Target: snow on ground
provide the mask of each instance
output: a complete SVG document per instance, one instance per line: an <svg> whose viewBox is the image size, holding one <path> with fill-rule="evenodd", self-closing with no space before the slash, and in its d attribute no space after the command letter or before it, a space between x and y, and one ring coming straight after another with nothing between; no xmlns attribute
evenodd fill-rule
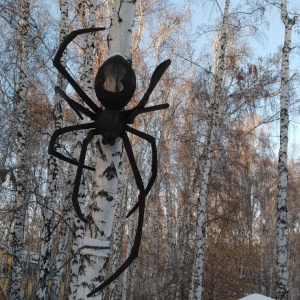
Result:
<svg viewBox="0 0 300 300"><path fill-rule="evenodd" d="M258 294L253 294L251 295L250 295L240 299L241 300L274 300L274 299Z"/></svg>

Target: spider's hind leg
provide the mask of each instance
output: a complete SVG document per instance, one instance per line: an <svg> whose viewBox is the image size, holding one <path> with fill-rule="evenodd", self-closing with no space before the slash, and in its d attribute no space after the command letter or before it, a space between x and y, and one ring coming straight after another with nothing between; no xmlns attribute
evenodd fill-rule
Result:
<svg viewBox="0 0 300 300"><path fill-rule="evenodd" d="M83 215L78 201L78 197L81 180L83 168L84 168L84 163L88 144L89 144L95 135L95 131L93 130L89 131L85 139L83 140L82 145L80 156L78 163L78 166L75 179L73 192L72 197L72 201L74 209L78 217L84 222L86 222L86 220Z"/></svg>
<svg viewBox="0 0 300 300"><path fill-rule="evenodd" d="M129 256L119 269L107 279L98 287L88 294L87 297L91 297L96 293L100 291L117 278L121 273L125 271L128 267L138 256L141 240L143 227L144 216L145 204L145 195L146 195L143 182L135 160L130 142L128 137L125 132L122 137L123 139L125 149L127 153L128 157L135 179L139 192L140 192L139 197L139 210L138 223L135 236L134 242Z"/></svg>
<svg viewBox="0 0 300 300"><path fill-rule="evenodd" d="M78 161L65 156L57 151L55 145L57 141L58 138L62 135L66 133L82 129L90 129L95 127L95 123L89 123L87 124L82 124L71 126L60 128L56 130L55 131L51 137L48 148L48 153L62 160L71 164L79 166L78 165ZM95 168L88 166L84 165L84 168L95 171Z"/></svg>
<svg viewBox="0 0 300 300"><path fill-rule="evenodd" d="M135 129L128 126L126 126L126 130L131 133L147 141L151 144L152 152L152 158L151 171L152 173L146 188L145 191L145 196L147 196L151 189L154 183L157 176L157 149L154 137L150 135L143 132L141 132ZM139 207L140 203L140 201L139 200L129 212L126 217L127 218Z"/></svg>

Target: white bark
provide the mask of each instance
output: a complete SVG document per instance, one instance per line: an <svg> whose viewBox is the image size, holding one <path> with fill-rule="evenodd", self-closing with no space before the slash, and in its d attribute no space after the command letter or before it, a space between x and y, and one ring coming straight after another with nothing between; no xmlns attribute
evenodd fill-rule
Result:
<svg viewBox="0 0 300 300"><path fill-rule="evenodd" d="M276 300L287 300L289 295L288 284L288 273L287 262L288 258L287 243L287 192L286 194L288 175L288 163L287 159L288 143L289 113L288 114L289 106L289 55L291 51L291 36L292 28L296 21L296 19L290 19L287 12L287 0L282 0L281 9L281 17L285 27L285 35L284 46L282 51L281 82L281 95L280 102L281 100L280 121L280 143L278 163L278 187L277 210L278 217L277 218L277 279Z"/></svg>
<svg viewBox="0 0 300 300"><path fill-rule="evenodd" d="M109 48L109 54L119 53L123 55L126 59L131 60L132 35L133 22L134 18L134 6L135 0L123 1L125 0L114 0L113 14L111 24L111 28L110 33L108 38Z"/></svg>
<svg viewBox="0 0 300 300"><path fill-rule="evenodd" d="M200 189L200 195L198 200L197 215L197 236L196 249L195 266L193 282L193 300L201 300L203 292L203 279L204 255L206 240L207 202L208 192L208 186L211 169L214 148L218 130L219 128L219 112L220 100L222 96L223 76L225 68L226 40L226 36L228 24L228 19L230 0L226 0L221 28L219 34L219 43L217 46L217 57L215 67L215 81L213 93L211 97L210 106L208 110L207 133L205 146Z"/></svg>
<svg viewBox="0 0 300 300"><path fill-rule="evenodd" d="M82 247L83 241L83 228L84 226L82 221L76 216L75 217L75 237L72 246L71 251L73 258L71 262L70 282L69 289L69 300L76 300L77 295L78 279L79 270L80 264L80 250L78 250Z"/></svg>
<svg viewBox="0 0 300 300"><path fill-rule="evenodd" d="M43 222L44 226L42 230L41 239L41 246L39 268L39 273L36 290L36 299L48 299L48 286L49 276L51 269L52 236L53 235L54 207L58 195L57 193L58 189L57 185L58 169L58 159L51 155L48 160L48 176L47 180L48 184L44 204L42 208ZM68 32L68 5L67 1L63 0L60 3L61 16L60 27L60 42L64 39ZM62 101L60 96L56 93L55 97L54 118L54 125L55 129L62 127ZM57 79L57 86L64 89L64 82L61 74L58 74Z"/></svg>
<svg viewBox="0 0 300 300"><path fill-rule="evenodd" d="M74 211L69 209L72 202L73 184L73 178L75 178L75 173L73 165L69 165L68 171L66 177L69 180L66 180L65 185L64 202L63 204L64 208L61 213L62 217L59 235L58 254L57 252L56 261L55 272L53 276L53 282L51 286L51 290L50 299L56 300L60 298L60 294L62 281L66 263L71 257L75 256L73 252L68 253L68 244L70 236L70 224L72 224L74 215ZM71 271L70 276L69 280L65 281L65 285L73 279ZM76 258L76 257L71 260L71 270L73 266L73 262ZM76 264L79 269L79 264L77 260ZM77 233L75 230L75 238ZM77 280L76 282L76 288L77 286ZM82 225L81 232L83 229Z"/></svg>
<svg viewBox="0 0 300 300"><path fill-rule="evenodd" d="M75 237L72 246L72 254L74 257L71 262L71 270L70 285L69 289L70 293L69 296L69 300L75 300L77 297L78 279L80 263L80 249L83 245L84 233L84 223L75 215L74 225L75 233ZM87 38L87 42L84 53L85 53L84 67L83 67L81 80L82 88L89 97L92 97L92 91L94 90L93 79L93 61L91 58L93 55L93 51L94 33L90 33ZM88 28L95 27L96 23L96 8L97 2L96 0L92 0L89 5L89 13ZM82 175L82 181L80 185L78 196L78 201L81 207L81 211L84 212L85 208L86 200L86 195L84 178ZM78 131L76 137L77 141L82 141L86 135L86 131ZM82 145L81 142L77 142L75 149L75 157L79 157ZM81 123L87 123L91 121L85 116ZM74 169L74 174L76 174L76 166Z"/></svg>
<svg viewBox="0 0 300 300"><path fill-rule="evenodd" d="M95 179L93 186L93 193L92 197L93 201L87 208L87 213L89 222L85 228L85 236L90 237L87 244L84 245L84 253L82 250L81 261L81 266L82 272L79 273L79 283L77 295L77 299L87 299L86 295L94 289L99 283L105 279L104 267L106 263L107 253L109 250L109 244L105 247L98 246L98 241L109 242L111 235L114 213L114 208L116 199L118 182L116 170L118 167L120 162L122 150L122 144L119 142L112 146L99 145L103 160L98 158ZM95 295L90 299L101 299L100 295ZM92 248L92 251L87 251Z"/></svg>
<svg viewBox="0 0 300 300"><path fill-rule="evenodd" d="M111 237L114 214L114 210L118 188L118 184L117 171L121 162L122 152L122 142L118 138L114 146L104 145L100 142L97 142L99 154L96 165L96 172L93 187L92 203L89 204L86 210L86 214L88 221L85 228L85 238L86 242L81 253L81 270L79 276L79 283L77 295L77 299L87 299L87 294L100 284L106 277L105 270L107 258L109 251L109 242ZM134 6L133 1L127 1L119 0L114 2L111 30L109 37L109 54L120 53L126 58L130 60L130 50L133 20L133 16ZM98 293L88 299L102 299L101 293Z"/></svg>
<svg viewBox="0 0 300 300"><path fill-rule="evenodd" d="M79 273L80 261L80 249L83 244L83 236L84 224L77 216L73 210L74 224L74 239L71 248L71 254L73 257L70 267L71 269L70 273L69 292L69 300L76 300L77 298L78 277ZM79 202L83 211L82 199L83 193L82 184L80 187L78 198L79 196ZM75 178L76 171L76 167L71 166L71 178ZM73 184L71 184L70 189L70 200L73 192Z"/></svg>
<svg viewBox="0 0 300 300"><path fill-rule="evenodd" d="M13 252L12 273L10 291L10 300L19 300L23 299L21 289L22 268L23 260L22 252L23 248L25 219L27 207L28 194L26 193L27 171L27 149L26 145L27 127L26 123L27 121L26 97L27 87L27 69L29 22L30 12L29 13L30 5L29 1L24 0L21 5L22 13L22 22L20 28L20 35L22 38L21 63L18 87L15 94L15 101L17 126L18 126L16 139L17 149L17 159L18 167L16 189L17 187L16 198L16 204L14 217L13 240Z"/></svg>
<svg viewBox="0 0 300 300"><path fill-rule="evenodd" d="M111 249L112 253L110 258L111 260L111 273L115 272L120 265L120 251L122 244L122 238L124 235L125 230L124 223L120 220L125 220L126 204L126 197L118 197L115 207L115 213L113 230L113 243ZM120 291L120 286L118 279L110 284L109 289L109 299L111 300L120 299L121 296ZM119 192L119 196L121 187L124 187L123 165L121 164L118 170Z"/></svg>
<svg viewBox="0 0 300 300"><path fill-rule="evenodd" d="M52 300L60 299L60 295L61 289L62 279L64 271L64 267L69 256L67 252L69 236L70 231L69 227L69 223L70 225L72 219L72 215L70 211L64 211L62 212L63 216L63 220L61 221L61 225L60 229L59 236L58 252L56 257L55 272L52 277L52 281L51 290L49 297L46 299L54 299Z"/></svg>

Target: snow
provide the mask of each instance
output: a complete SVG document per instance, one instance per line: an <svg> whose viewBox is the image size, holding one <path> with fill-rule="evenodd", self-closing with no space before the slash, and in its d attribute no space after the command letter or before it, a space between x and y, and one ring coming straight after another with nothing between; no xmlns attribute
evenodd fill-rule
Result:
<svg viewBox="0 0 300 300"><path fill-rule="evenodd" d="M241 300L274 300L274 299L258 294L253 294L251 295L250 295L240 299Z"/></svg>

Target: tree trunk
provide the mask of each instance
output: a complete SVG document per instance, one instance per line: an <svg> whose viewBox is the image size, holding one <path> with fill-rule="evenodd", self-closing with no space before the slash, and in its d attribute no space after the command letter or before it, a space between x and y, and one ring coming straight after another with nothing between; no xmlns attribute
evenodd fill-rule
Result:
<svg viewBox="0 0 300 300"><path fill-rule="evenodd" d="M26 139L28 131L27 125L27 117L26 98L27 86L28 42L30 10L30 5L29 1L25 0L21 2L22 18L20 29L20 35L22 38L21 63L18 87L15 93L16 121L18 126L16 139L17 149L17 163L18 167L16 179L16 202L14 218L13 239L13 252L12 273L10 289L10 300L19 300L23 299L21 289L21 284L23 261L23 254L24 230L27 206L28 205L27 182L27 161L28 157L27 150Z"/></svg>
<svg viewBox="0 0 300 300"><path fill-rule="evenodd" d="M105 270L110 247L110 241L114 216L114 209L118 187L117 171L120 165L122 156L122 141L117 139L114 146L104 145L98 140L97 147L100 155L97 159L96 168L96 172L93 186L92 203L89 204L86 210L89 222L85 227L85 231L84 244L81 253L81 267L79 275L79 282L77 296L78 299L87 299L87 294L106 278ZM130 60L131 43L134 9L133 1L126 2L119 0L114 2L111 30L109 36L109 54L119 53L123 55L126 59ZM97 293L89 299L102 299L103 296Z"/></svg>
<svg viewBox="0 0 300 300"><path fill-rule="evenodd" d="M59 234L58 252L56 256L55 271L52 277L52 282L50 294L47 299L55 300L60 299L61 286L66 262L68 262L69 256L67 252L70 232L69 224L72 222L72 213L68 210L69 211L62 210L63 219L61 220L61 224ZM71 200L70 196L68 199Z"/></svg>
<svg viewBox="0 0 300 300"><path fill-rule="evenodd" d="M120 259L120 249L122 249L122 243L125 232L124 220L126 220L126 216L125 214L126 210L127 198L126 196L121 197L119 196L116 203L115 208L115 213L113 231L113 243L111 247L111 251L112 251L110 259L112 260L111 267L111 273L115 272L119 267L121 262ZM120 299L122 294L120 290L120 283L118 279L110 284L109 289L109 300L115 300ZM124 167L122 163L118 171L119 189L119 195L122 195L122 191L125 184L125 179L123 173ZM125 271L124 274L125 276Z"/></svg>
<svg viewBox="0 0 300 300"><path fill-rule="evenodd" d="M51 260L53 233L54 211L54 207L58 194L57 180L58 174L58 162L56 157L50 156L48 160L48 176L47 180L48 184L44 204L42 208L43 223L44 225L41 236L41 246L39 266L39 273L36 290L36 299L48 299L48 286L49 276L51 269ZM60 42L64 39L68 32L68 25L67 21L68 15L68 6L67 1L60 1L61 18L60 25ZM55 97L55 105L53 114L54 116L54 127L57 129L62 127L62 103L60 95L56 92ZM65 88L64 80L61 74L58 74L57 79L57 86L63 89Z"/></svg>
<svg viewBox="0 0 300 300"><path fill-rule="evenodd" d="M78 281L80 262L80 248L82 247L84 238L84 223L75 215L74 223L75 237L72 246L72 254L74 257L71 262L70 286L69 289L70 293L69 296L69 300L75 300L77 296ZM92 93L94 89L93 80L93 59L90 58L93 56L94 42L94 33L90 33L87 37L87 42L84 51L85 55L84 62L84 67L83 65L81 80L80 80L82 88L89 97L92 97ZM88 28L95 27L96 23L96 13L97 1L93 0L88 4L89 13ZM82 176L81 182L78 195L78 201L82 210L84 213L86 201L86 196L84 177ZM76 140L82 141L86 135L86 131L81 130L76 133ZM79 142L75 146L75 157L79 157L80 152L83 143ZM82 119L81 124L91 122L88 118L84 116L83 121ZM76 173L74 170L74 174Z"/></svg>
<svg viewBox="0 0 300 300"><path fill-rule="evenodd" d="M296 23L296 18L290 19L287 12L287 0L282 0L281 9L281 17L285 27L285 35L284 46L282 51L281 82L281 95L280 100L281 104L280 117L280 143L278 163L278 182L277 215L277 279L276 300L288 300L289 293L288 286L288 282L287 253L288 255L287 246L287 192L286 194L288 175L288 164L287 160L288 140L289 115L288 111L289 107L289 55L291 51L291 34L293 25Z"/></svg>
<svg viewBox="0 0 300 300"><path fill-rule="evenodd" d="M198 300L202 300L203 288L203 278L204 254L206 241L207 203L209 177L210 177L213 154L216 139L219 126L219 113L220 99L222 98L223 76L225 68L226 40L226 35L228 24L228 15L230 3L230 0L226 0L221 29L219 33L219 42L216 49L215 68L215 77L214 90L211 96L210 106L208 109L207 133L204 151L203 160L202 174L200 188L200 194L197 205L197 235L196 250L195 267L193 283L194 288L193 295L194 295L193 299Z"/></svg>

